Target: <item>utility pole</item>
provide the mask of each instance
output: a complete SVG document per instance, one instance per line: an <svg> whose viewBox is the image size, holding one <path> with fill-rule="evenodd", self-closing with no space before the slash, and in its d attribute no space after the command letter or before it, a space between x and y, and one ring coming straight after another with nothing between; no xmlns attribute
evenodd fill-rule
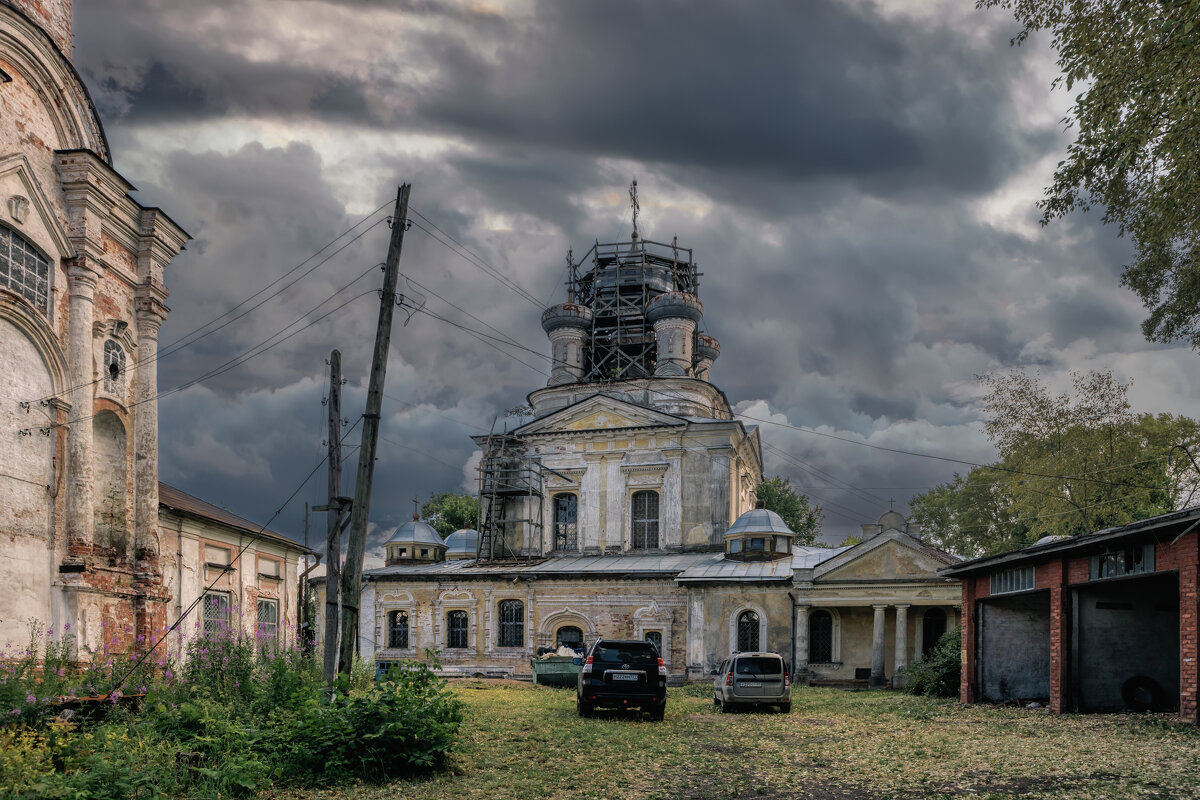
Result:
<svg viewBox="0 0 1200 800"><path fill-rule="evenodd" d="M393 315L397 299L398 266L407 219L408 202L411 186L406 183L399 188L392 220L391 234L385 268L384 286L380 296L380 309L361 439L354 497L350 517L350 532L342 586L342 610L340 671L348 674L358 649L360 586L373 475Z"/></svg>
<svg viewBox="0 0 1200 800"><path fill-rule="evenodd" d="M323 653L323 675L327 686L331 689L337 672L341 540L343 499L341 495L341 410L340 397L342 381L341 374L340 351L335 349L330 353L330 382L328 404L328 505L317 509L326 511L327 529L326 556L326 590Z"/></svg>
<svg viewBox="0 0 1200 800"><path fill-rule="evenodd" d="M298 607L295 617L297 621L297 644L302 654L306 651L305 644L305 637L309 621L307 617L307 597L308 585L306 579L309 555L303 556L303 562L306 569L301 571L298 598ZM309 549L310 504L306 501L304 516L304 547Z"/></svg>

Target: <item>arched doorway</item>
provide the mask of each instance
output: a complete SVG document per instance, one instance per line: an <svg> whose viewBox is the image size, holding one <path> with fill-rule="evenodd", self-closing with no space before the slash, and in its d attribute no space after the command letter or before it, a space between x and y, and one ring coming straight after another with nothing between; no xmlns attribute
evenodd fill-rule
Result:
<svg viewBox="0 0 1200 800"><path fill-rule="evenodd" d="M578 626L563 626L557 630L555 638L555 648L565 646L575 649L583 649L583 632Z"/></svg>

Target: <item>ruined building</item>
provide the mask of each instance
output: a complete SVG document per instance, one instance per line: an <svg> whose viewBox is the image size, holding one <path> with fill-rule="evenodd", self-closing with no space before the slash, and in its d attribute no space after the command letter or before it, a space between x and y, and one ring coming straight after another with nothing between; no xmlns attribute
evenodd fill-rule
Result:
<svg viewBox="0 0 1200 800"><path fill-rule="evenodd" d="M432 529L417 520L400 528L387 544L388 565L364 573L362 649L383 661L421 656L425 647L437 647L447 674L527 675L538 648L587 643L599 637L649 639L658 646L672 679L703 678L733 650L776 650L810 679L902 682L905 666L957 619L958 585L935 572L955 559L923 543L917 531L893 511L864 529L865 542L849 549L796 546L793 533L774 512L754 508L763 469L759 430L736 419L725 395L710 379L721 349L716 339L702 332L704 310L694 255L680 245L651 242L639 236L635 228L629 241L596 245L573 265L567 301L544 310L542 320L554 361L549 383L528 395L533 419L515 429L474 437L481 450L478 491L481 507L479 530L458 532L439 547ZM461 558L463 542L475 543L473 557Z"/></svg>
<svg viewBox="0 0 1200 800"><path fill-rule="evenodd" d="M248 523L171 489L171 504L160 503L156 366L159 330L168 312L164 271L189 238L161 209L142 206L129 195L134 188L115 170L101 122L72 60L72 0L0 0L0 365L0 542L5 550L0 562L0 645L27 640L29 621L76 634L82 656L115 634L124 646L165 626L200 590L215 563L228 587L226 610L238 600L274 616L280 628L294 611L288 580L294 583L298 548L278 537L254 534ZM251 557L240 565L219 565L252 538ZM240 570L252 570L252 591L234 587Z"/></svg>

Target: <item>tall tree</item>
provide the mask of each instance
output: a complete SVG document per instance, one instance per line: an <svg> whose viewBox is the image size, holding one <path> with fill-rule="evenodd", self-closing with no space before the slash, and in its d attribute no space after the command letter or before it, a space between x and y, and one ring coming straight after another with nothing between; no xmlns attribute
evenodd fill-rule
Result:
<svg viewBox="0 0 1200 800"><path fill-rule="evenodd" d="M1023 28L1012 41L1019 45L1034 31L1049 31L1062 73L1051 85L1083 86L1063 122L1079 132L1040 203L1044 224L1078 209L1103 206L1105 223L1117 224L1121 236L1128 234L1135 247L1135 260L1125 268L1122 283L1136 292L1150 313L1142 326L1145 336L1153 341L1186 340L1200 350L1200 147L1196 147L1200 121L1200 0L977 0L977 7L1010 9Z"/></svg>
<svg viewBox="0 0 1200 800"><path fill-rule="evenodd" d="M426 523L432 526L444 538L454 531L464 528L473 528L477 525L478 511L478 500L473 497L451 493L432 493L429 501L423 504L421 510L422 517Z"/></svg>
<svg viewBox="0 0 1200 800"><path fill-rule="evenodd" d="M936 544L966 557L1015 549L1047 535L1075 535L1171 511L1190 501L1200 478L1182 452L1170 459L1172 447L1196 441L1200 425L1188 417L1133 412L1127 397L1130 384L1118 382L1110 372L1072 373L1073 392L1054 396L1035 378L1018 372L980 377L988 392L984 401L985 429L999 451L1000 461L971 471L912 499L913 517Z"/></svg>
<svg viewBox="0 0 1200 800"><path fill-rule="evenodd" d="M765 508L776 512L796 535L795 544L812 546L818 536L823 515L822 509L818 506L811 504L807 496L796 491L790 484L790 479L779 476L766 478L757 485L756 492L758 500L762 502Z"/></svg>

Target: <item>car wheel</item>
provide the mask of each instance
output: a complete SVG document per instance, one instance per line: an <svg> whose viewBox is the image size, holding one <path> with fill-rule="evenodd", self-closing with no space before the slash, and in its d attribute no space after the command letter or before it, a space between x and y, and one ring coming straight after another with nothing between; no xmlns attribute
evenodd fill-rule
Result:
<svg viewBox="0 0 1200 800"><path fill-rule="evenodd" d="M652 721L663 721L665 714L665 702L663 705L651 707L648 709L650 717Z"/></svg>
<svg viewBox="0 0 1200 800"><path fill-rule="evenodd" d="M781 712L786 714L791 712L792 705L790 701L786 703L780 704L779 708Z"/></svg>
<svg viewBox="0 0 1200 800"><path fill-rule="evenodd" d="M583 717L591 717L593 714L594 708L592 704L577 697L577 708L578 716Z"/></svg>
<svg viewBox="0 0 1200 800"><path fill-rule="evenodd" d="M712 700L714 706L719 706L721 702L717 695L714 694L713 698L713 702Z"/></svg>
<svg viewBox="0 0 1200 800"><path fill-rule="evenodd" d="M719 702L719 706L721 713L732 713L734 709L731 704L724 701Z"/></svg>

